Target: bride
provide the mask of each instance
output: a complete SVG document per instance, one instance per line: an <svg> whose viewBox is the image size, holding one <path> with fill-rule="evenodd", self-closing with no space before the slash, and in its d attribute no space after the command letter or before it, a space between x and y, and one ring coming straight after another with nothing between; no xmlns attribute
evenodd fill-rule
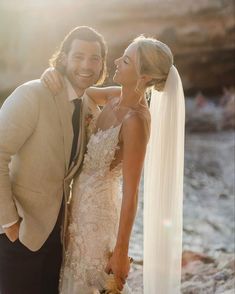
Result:
<svg viewBox="0 0 235 294"><path fill-rule="evenodd" d="M98 104L106 104L96 121L95 127L88 143L81 174L74 180L72 199L70 205L70 215L66 251L61 272L60 294L81 293L105 293L100 291L107 287L108 274L113 274L117 286L116 290L107 293L132 293L125 282L130 268L130 261L128 254L130 236L135 217L138 200L138 188L146 152L147 156L145 163L144 216L144 294L172 294L180 293L182 226L183 147L184 143L184 98L181 81L177 71L173 64L173 56L168 46L158 40L141 36L135 39L126 49L122 57L115 61L116 69L113 79L121 88L114 87L102 88L90 88L85 92ZM43 77L52 75L54 80L59 78L59 73L54 70L44 74L42 78L49 85ZM151 94L151 105L149 110L146 98L146 93Z"/></svg>

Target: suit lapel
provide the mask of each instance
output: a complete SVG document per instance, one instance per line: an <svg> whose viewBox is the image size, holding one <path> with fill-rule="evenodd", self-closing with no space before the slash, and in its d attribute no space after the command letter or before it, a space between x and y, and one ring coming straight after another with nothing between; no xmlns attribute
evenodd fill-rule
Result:
<svg viewBox="0 0 235 294"><path fill-rule="evenodd" d="M89 97L85 93L82 99L81 115L80 120L81 118L80 125L80 129L78 143L77 158L76 163L71 166L66 177L66 179L71 179L80 171L82 164L88 141L87 134L87 125L88 121L86 117L88 114L92 114L95 118L96 117L98 116L100 112L99 108Z"/></svg>
<svg viewBox="0 0 235 294"><path fill-rule="evenodd" d="M86 134L86 123L85 119L87 111L87 104L86 99L83 98L80 116L80 125L78 143L77 147L76 160L74 165L73 163L69 169L68 174L70 177L73 173L74 170L76 172L80 165L83 159L84 154L86 146L87 141Z"/></svg>
<svg viewBox="0 0 235 294"><path fill-rule="evenodd" d="M68 101L66 92L64 89L61 93L54 97L58 110L62 129L63 133L63 137L64 147L66 166L66 170L68 170L72 144L73 136L72 117L71 106L71 102Z"/></svg>

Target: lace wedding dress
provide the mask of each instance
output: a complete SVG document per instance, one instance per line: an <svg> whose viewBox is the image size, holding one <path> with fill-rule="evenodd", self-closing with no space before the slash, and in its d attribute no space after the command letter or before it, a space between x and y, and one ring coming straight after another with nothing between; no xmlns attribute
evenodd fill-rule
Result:
<svg viewBox="0 0 235 294"><path fill-rule="evenodd" d="M111 165L119 148L118 144L119 140L119 134L122 123L104 130L100 129L95 133L91 135L87 148L82 171L80 175L75 181L73 187L73 195L71 203L70 224L68 229L69 239L64 263L61 274L60 291L61 294L77 294L98 293L100 282L109 258L109 252L113 250L115 245L117 236L122 196L121 173L121 162L111 169ZM127 285L126 285L121 293L127 294L131 293Z"/></svg>

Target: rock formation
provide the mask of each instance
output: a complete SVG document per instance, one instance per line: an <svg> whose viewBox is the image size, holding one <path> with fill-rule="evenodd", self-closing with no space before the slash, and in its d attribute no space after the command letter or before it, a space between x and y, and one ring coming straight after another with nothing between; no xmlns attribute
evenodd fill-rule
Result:
<svg viewBox="0 0 235 294"><path fill-rule="evenodd" d="M112 61L122 53L124 48L133 38L142 33L156 37L165 42L171 47L175 56L175 63L179 69L183 79L184 87L188 94L200 90L210 93L220 91L223 86L229 86L234 84L235 68L235 31L234 4L233 0L147 0L143 1L133 0L126 1L122 0L113 0L102 3L96 0L76 1L69 0L47 1L43 0L39 1L22 0L22 2L2 0L0 4L0 17L1 21L0 32L0 92L8 90L29 79L37 78L48 64L48 60L67 32L77 25L88 25L98 29L106 38L109 48L108 66L110 70L110 77L106 83L110 83L114 67Z"/></svg>

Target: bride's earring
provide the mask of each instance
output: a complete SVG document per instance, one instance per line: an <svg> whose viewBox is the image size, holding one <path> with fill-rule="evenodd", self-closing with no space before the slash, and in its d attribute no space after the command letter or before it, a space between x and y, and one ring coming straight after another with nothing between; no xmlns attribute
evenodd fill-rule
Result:
<svg viewBox="0 0 235 294"><path fill-rule="evenodd" d="M146 93L146 89L145 85L144 80L140 78L137 82L136 86L135 91L140 97L138 102L137 105L140 105L143 98L144 96L145 98Z"/></svg>

